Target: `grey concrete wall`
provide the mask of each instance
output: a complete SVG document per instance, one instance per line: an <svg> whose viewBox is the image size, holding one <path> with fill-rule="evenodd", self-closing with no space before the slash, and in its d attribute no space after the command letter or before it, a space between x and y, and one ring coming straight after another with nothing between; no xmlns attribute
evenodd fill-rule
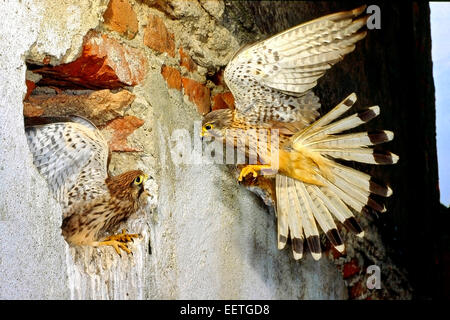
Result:
<svg viewBox="0 0 450 320"><path fill-rule="evenodd" d="M193 121L200 121L200 116L191 107L180 103L181 95L175 90L170 90L169 95L161 88L153 87L148 93L150 103L154 108L158 131L157 138L160 143L159 152L160 159L166 159L160 162L160 191L158 213L158 223L150 230L156 242L164 245L156 249L161 256L152 257L160 267L167 267L167 259L172 260L170 264L174 272L160 278L157 273L153 275L167 287L160 293L162 297L186 299L331 299L345 298L346 293L343 281L333 263L326 259L316 262L309 256L302 262L294 262L289 251L279 251L276 247L276 229L275 218L256 195L238 185L230 170L224 165L205 164L189 165L173 165L169 148L168 133L175 129L187 129L194 136ZM159 74L151 82L158 82Z"/></svg>
<svg viewBox="0 0 450 320"><path fill-rule="evenodd" d="M31 1L9 1L0 3L1 34L0 93L0 182L0 256L0 298L68 298L67 279L64 242L60 235L59 227L61 223L60 209L50 195L45 182L33 167L24 132L22 101L26 92L25 81L26 68L24 59L32 46L38 42L38 31L43 22L42 7Z"/></svg>
<svg viewBox="0 0 450 320"><path fill-rule="evenodd" d="M195 107L180 91L168 88L161 74L161 65L174 59L143 48L150 66L144 82L130 89L137 97L126 113L145 119L145 124L130 137L130 143L140 146L143 152L130 154L118 153L113 155L111 169L114 174L137 166L155 177L150 187L158 200L156 208L147 210L127 225L129 230L144 235L134 246L134 256L118 257L111 248L69 248L60 234L61 210L52 198L44 181L33 166L25 138L22 112L25 87L26 61L38 61L49 55L54 63L70 62L79 54L82 36L101 22L107 1L64 1L55 6L53 1L4 1L0 5L0 81L0 259L0 299L255 299L342 299L348 297L344 282L333 262L325 258L316 263L307 253L304 261L294 262L289 250L277 251L275 217L253 193L238 185L228 167L214 164L175 165L170 152L170 137L175 129L185 129L194 137L194 122L201 119ZM214 16L222 12L209 3L202 7L179 8L181 22L167 22L175 33L178 45L190 46L192 56L198 56L201 70L195 77L205 77L208 69L225 65L229 56L239 43L229 31L216 25ZM132 1L140 18L149 12L161 14L140 1ZM203 43L197 40L203 38L191 30L217 33ZM140 29L146 23L140 19ZM137 45L140 35L132 43Z"/></svg>

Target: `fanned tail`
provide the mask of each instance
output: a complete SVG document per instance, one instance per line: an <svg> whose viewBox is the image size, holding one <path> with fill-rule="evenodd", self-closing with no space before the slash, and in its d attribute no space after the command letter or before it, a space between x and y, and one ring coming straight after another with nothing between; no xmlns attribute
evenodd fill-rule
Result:
<svg viewBox="0 0 450 320"><path fill-rule="evenodd" d="M386 212L385 206L374 200L372 194L384 197L392 196L392 189L375 181L370 175L336 162L334 159L340 159L380 165L397 163L399 157L393 153L376 151L369 147L393 140L393 132L385 130L370 132L349 133L341 134L373 119L380 113L379 107L375 106L339 120L336 120L353 106L356 100L356 95L352 93L328 113L309 126L293 136L290 145L294 152L298 152L308 156L317 164L314 177L319 183L313 184L302 181L301 177L292 178L279 173L276 177L276 186L278 210L278 229L279 235L278 246L280 250L285 247L289 233L291 240L295 259L301 259L303 252L303 242L305 238L314 259L318 260L321 255L318 226L322 229L332 244L339 252L343 252L345 248L334 220L339 221L358 236L363 238L364 232L358 223L351 209L357 212L364 212L370 209L380 212Z"/></svg>

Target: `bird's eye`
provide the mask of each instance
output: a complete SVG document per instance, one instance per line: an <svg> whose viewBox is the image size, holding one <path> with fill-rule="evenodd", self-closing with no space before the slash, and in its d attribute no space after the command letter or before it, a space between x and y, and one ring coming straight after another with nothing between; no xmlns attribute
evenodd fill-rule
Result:
<svg viewBox="0 0 450 320"><path fill-rule="evenodd" d="M139 176L134 179L134 184L136 185L140 185L143 181L144 180L142 175Z"/></svg>
<svg viewBox="0 0 450 320"><path fill-rule="evenodd" d="M211 124L207 124L206 126L205 124L205 129L208 130L212 129L212 125Z"/></svg>

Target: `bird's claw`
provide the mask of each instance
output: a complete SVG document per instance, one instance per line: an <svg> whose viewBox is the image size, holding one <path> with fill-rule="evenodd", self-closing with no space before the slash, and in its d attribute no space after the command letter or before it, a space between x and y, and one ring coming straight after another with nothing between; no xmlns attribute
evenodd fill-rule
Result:
<svg viewBox="0 0 450 320"><path fill-rule="evenodd" d="M100 241L100 245L108 245L113 247L117 253L121 256L120 252L120 248L121 249L129 254L131 253L132 255L132 251L128 248L128 243L130 242L134 242L134 238L138 238L140 234L127 234L125 228L124 230L123 228L122 233L110 236L106 238L101 242Z"/></svg>
<svg viewBox="0 0 450 320"><path fill-rule="evenodd" d="M258 175L257 171L251 166L245 166L241 171L239 176L238 181L242 182L244 178L250 174L252 174L252 175L255 179Z"/></svg>
<svg viewBox="0 0 450 320"><path fill-rule="evenodd" d="M119 256L121 256L120 248L121 249L127 253L131 253L131 251L128 247L126 243L120 242L116 240L107 240L109 241L104 241L100 243L103 245L109 245L113 247Z"/></svg>
<svg viewBox="0 0 450 320"><path fill-rule="evenodd" d="M270 168L270 166L266 165L247 165L249 166L245 166L241 171L238 180L240 182L247 176L250 174L252 174L253 178L256 178L258 175L258 171L260 171L262 169Z"/></svg>

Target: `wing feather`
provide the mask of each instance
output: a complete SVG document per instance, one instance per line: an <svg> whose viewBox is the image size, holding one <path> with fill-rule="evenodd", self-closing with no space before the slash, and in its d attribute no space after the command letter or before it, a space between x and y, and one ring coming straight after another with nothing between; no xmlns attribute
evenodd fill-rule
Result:
<svg viewBox="0 0 450 320"><path fill-rule="evenodd" d="M33 163L41 174L45 177L51 190L64 207L68 206L69 200L76 200L82 194L86 194L90 197L95 197L98 192L102 192L101 186L106 187L104 182L107 176L108 145L98 129L81 121L77 122L60 122L42 125L28 126L25 130L29 147L33 157ZM83 183L79 183L81 178Z"/></svg>
<svg viewBox="0 0 450 320"><path fill-rule="evenodd" d="M308 123L318 116L319 101L310 90L315 87L319 78L334 64L343 59L344 56L355 49L355 43L364 38L367 33L358 31L366 24L367 17L354 19L364 11L365 7L361 7L353 10L328 15L294 27L253 45L249 46L237 53L227 66L225 70L225 81L233 94L235 101L237 116L248 123L267 123L271 121L286 122L298 122L303 120ZM314 103L309 102L314 99Z"/></svg>

